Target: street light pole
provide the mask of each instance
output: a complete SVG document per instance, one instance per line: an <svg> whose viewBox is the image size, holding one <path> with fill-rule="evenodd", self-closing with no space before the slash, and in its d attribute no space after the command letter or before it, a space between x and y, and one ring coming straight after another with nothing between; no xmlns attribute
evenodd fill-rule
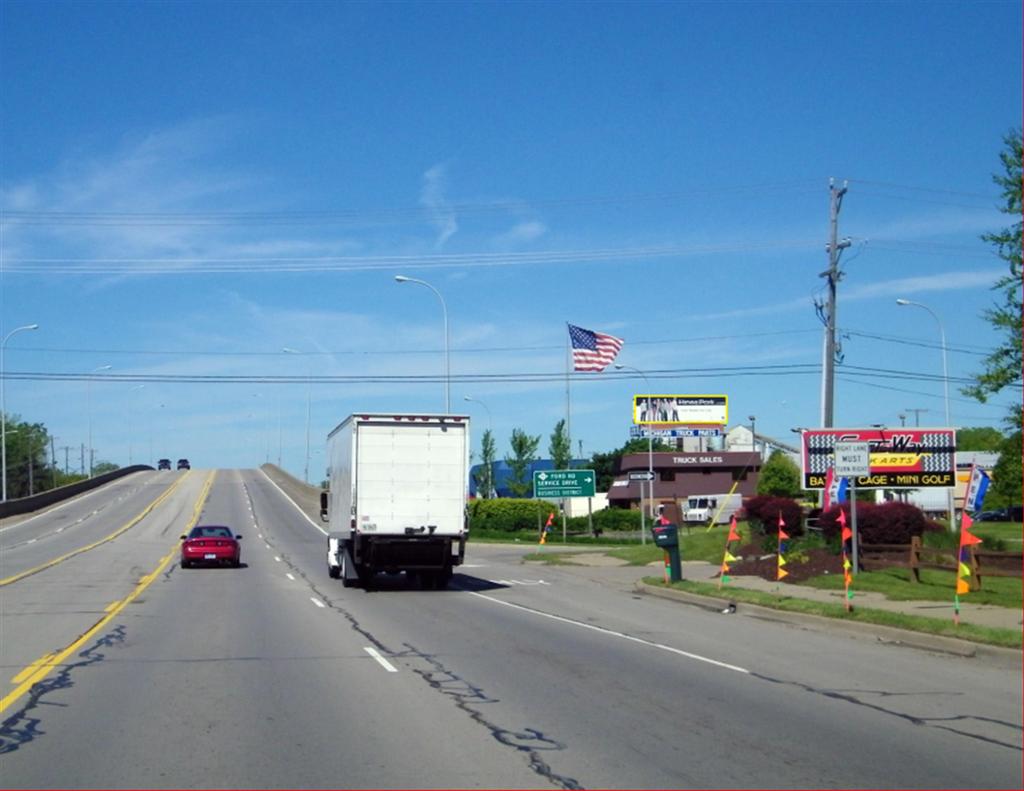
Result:
<svg viewBox="0 0 1024 791"><path fill-rule="evenodd" d="M9 339L18 332L38 329L39 324L31 324L18 327L10 331L0 343L0 450L0 467L2 467L2 498L0 502L7 502L7 497L6 425L6 419L4 365L4 350Z"/></svg>
<svg viewBox="0 0 1024 791"><path fill-rule="evenodd" d="M914 306L926 310L935 320L939 328L942 357L945 419L946 429L952 429L950 411L948 366L946 337L943 324L936 312L926 305L914 301L898 298L895 303L900 306ZM948 493L949 526L952 531L956 531L954 489L950 486ZM954 449L954 466L955 470L955 447Z"/></svg>
<svg viewBox="0 0 1024 791"><path fill-rule="evenodd" d="M752 447L752 451L756 453L756 416L752 415L747 416L751 423Z"/></svg>
<svg viewBox="0 0 1024 791"><path fill-rule="evenodd" d="M309 483L310 441L311 398L311 382L312 378L311 363L307 362L307 388L306 411L305 442L305 454L304 479L307 484ZM283 347L282 351L288 354L303 355L304 353L298 350L287 347Z"/></svg>
<svg viewBox="0 0 1024 791"><path fill-rule="evenodd" d="M422 285L433 291L438 298L441 304L443 316L444 343L445 365L445 414L450 414L451 409L450 404L450 358L449 335L448 315L445 301L442 296L439 290L429 283L420 279L412 278L401 275L395 275L395 282L402 283L408 282Z"/></svg>
<svg viewBox="0 0 1024 791"><path fill-rule="evenodd" d="M87 380L87 407L88 429L89 478L93 478L94 458L92 439L92 424L91 401L91 386L93 375L100 371L112 369L111 364L96 367L90 374Z"/></svg>
<svg viewBox="0 0 1024 791"><path fill-rule="evenodd" d="M132 414L132 407L130 407L128 419L129 421L129 466L133 465L133 446L134 434L135 418ZM144 389L145 385L143 383L130 388L130 392L132 392Z"/></svg>
<svg viewBox="0 0 1024 791"><path fill-rule="evenodd" d="M653 429L652 425L649 421L647 425L648 435L648 482L650 489L650 515L653 526L654 512L653 508L654 494L653 451ZM615 369L620 370L628 369L634 371L642 376L645 381L650 396L651 387L648 379L645 373L639 369L632 366L628 366L621 364L615 364ZM642 498L643 487L641 483L641 501L640 505L641 517L642 544L646 544L646 533L643 519L644 513ZM652 413L649 403L648 408L648 416Z"/></svg>

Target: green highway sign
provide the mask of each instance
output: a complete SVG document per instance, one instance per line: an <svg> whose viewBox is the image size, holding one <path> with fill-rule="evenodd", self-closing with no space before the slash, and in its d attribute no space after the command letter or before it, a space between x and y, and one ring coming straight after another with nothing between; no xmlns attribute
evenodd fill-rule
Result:
<svg viewBox="0 0 1024 791"><path fill-rule="evenodd" d="M588 497L592 497L595 493L596 473L592 470L547 470L533 472L533 490L535 498Z"/></svg>

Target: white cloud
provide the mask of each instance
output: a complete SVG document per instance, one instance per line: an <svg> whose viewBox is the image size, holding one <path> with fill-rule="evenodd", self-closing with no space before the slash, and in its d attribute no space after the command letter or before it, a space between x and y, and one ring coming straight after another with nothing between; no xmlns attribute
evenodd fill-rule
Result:
<svg viewBox="0 0 1024 791"><path fill-rule="evenodd" d="M454 212L445 198L445 193L447 182L446 165L439 163L427 170L423 175L423 184L421 192L420 203L428 209L438 233L435 245L439 248L453 235L457 232L458 226Z"/></svg>
<svg viewBox="0 0 1024 791"><path fill-rule="evenodd" d="M890 296L896 298L906 294L985 288L990 288L1005 271L994 269L942 272L921 276L901 278L850 287L843 294L843 299L858 300L874 298L881 296Z"/></svg>
<svg viewBox="0 0 1024 791"><path fill-rule="evenodd" d="M515 247L539 238L547 232L547 227L541 221L533 220L518 223L507 231L495 237L494 244L501 248Z"/></svg>

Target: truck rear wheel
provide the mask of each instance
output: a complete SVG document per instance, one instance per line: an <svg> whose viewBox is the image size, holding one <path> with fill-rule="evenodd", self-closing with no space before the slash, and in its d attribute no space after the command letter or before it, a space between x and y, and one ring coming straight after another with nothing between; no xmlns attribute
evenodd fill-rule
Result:
<svg viewBox="0 0 1024 791"><path fill-rule="evenodd" d="M354 581L350 578L348 564L349 566L348 553L347 549L342 548L341 555L341 564L338 573L342 580L343 587L353 587Z"/></svg>

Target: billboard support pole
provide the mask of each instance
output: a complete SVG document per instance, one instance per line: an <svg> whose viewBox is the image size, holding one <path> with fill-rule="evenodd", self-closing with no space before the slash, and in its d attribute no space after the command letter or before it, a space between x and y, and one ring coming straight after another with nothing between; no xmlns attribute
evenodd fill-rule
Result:
<svg viewBox="0 0 1024 791"><path fill-rule="evenodd" d="M849 478L850 484L849 490L850 502L851 526L852 566L852 575L858 574L859 559L859 542L857 522L856 475Z"/></svg>

